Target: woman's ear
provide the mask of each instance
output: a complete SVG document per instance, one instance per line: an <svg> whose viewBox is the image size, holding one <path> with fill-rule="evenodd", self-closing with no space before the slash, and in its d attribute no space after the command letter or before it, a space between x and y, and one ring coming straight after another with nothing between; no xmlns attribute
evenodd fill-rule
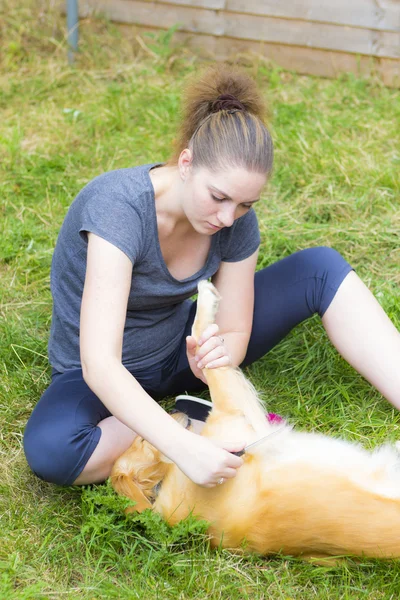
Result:
<svg viewBox="0 0 400 600"><path fill-rule="evenodd" d="M181 179L185 181L189 173L192 163L192 152L189 148L185 148L181 153L178 160L178 166Z"/></svg>

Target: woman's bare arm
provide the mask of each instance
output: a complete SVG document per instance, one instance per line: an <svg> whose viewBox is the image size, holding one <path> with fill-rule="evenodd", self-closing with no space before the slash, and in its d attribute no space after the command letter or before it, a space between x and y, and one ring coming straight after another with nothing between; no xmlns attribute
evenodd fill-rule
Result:
<svg viewBox="0 0 400 600"><path fill-rule="evenodd" d="M176 463L194 481L202 485L214 485L220 477L228 478L234 476L242 461L228 452L217 447L207 440L183 429L150 397L136 380L122 364L122 345L128 298L131 284L132 270L132 263L124 253L108 242L93 234L89 234L87 268L81 309L80 342L82 370L85 381L108 409L116 418L150 442Z"/></svg>
<svg viewBox="0 0 400 600"><path fill-rule="evenodd" d="M187 337L187 353L189 364L194 374L205 382L207 381L201 368L213 368L230 365L239 366L245 357L251 332L254 303L254 277L258 253L258 251L243 261L232 263L222 263L219 270L212 280L221 297L216 323L208 327L197 341L192 335Z"/></svg>

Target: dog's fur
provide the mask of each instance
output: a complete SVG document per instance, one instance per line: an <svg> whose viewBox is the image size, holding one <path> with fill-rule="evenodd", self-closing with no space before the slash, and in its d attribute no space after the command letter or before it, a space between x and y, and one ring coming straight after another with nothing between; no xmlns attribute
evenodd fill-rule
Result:
<svg viewBox="0 0 400 600"><path fill-rule="evenodd" d="M224 367L205 371L213 403L213 407L202 433L207 438L219 440L245 440L250 443L275 430L276 434L243 456L244 463L235 477L213 488L197 486L181 472L178 467L142 438L136 438L132 446L116 461L111 476L112 484L118 493L129 497L137 503L132 510L141 511L149 507L160 514L172 525L192 514L208 521L211 544L233 549L242 548L265 555L281 551L286 554L320 558L333 555L359 555L384 558L400 556L400 462L396 448L384 446L371 453L354 444L320 435L293 431L291 427L271 424L265 419L265 412L254 389L238 368ZM218 294L209 282L199 284L198 310L192 333L198 339L201 333L214 319L218 304ZM185 425L186 416L179 414L174 416ZM161 488L156 496L154 489L161 481Z"/></svg>

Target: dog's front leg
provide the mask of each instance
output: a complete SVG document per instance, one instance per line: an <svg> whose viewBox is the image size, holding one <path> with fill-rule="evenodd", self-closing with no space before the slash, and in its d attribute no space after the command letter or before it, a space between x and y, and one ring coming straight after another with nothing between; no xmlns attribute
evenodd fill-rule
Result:
<svg viewBox="0 0 400 600"><path fill-rule="evenodd" d="M214 406L213 410L222 412L228 415L244 415L248 423L253 427L256 432L264 433L268 426L265 417L265 412L252 385L246 379L240 369L232 367L220 367L202 370L205 374ZM215 287L209 281L201 281L198 287L199 291L196 316L191 333L197 340L208 326L214 323L220 301L220 297Z"/></svg>

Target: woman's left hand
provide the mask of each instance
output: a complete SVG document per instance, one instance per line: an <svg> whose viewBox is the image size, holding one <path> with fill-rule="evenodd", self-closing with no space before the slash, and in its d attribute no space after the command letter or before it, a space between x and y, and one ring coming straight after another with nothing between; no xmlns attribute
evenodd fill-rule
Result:
<svg viewBox="0 0 400 600"><path fill-rule="evenodd" d="M202 371L203 368L215 368L224 366L228 366L232 364L230 354L225 346L223 337L219 336L219 330L218 325L213 324L205 329L198 341L192 336L187 336L186 340L187 346L187 355L190 367L195 376L207 383ZM195 350L198 345L198 351Z"/></svg>

